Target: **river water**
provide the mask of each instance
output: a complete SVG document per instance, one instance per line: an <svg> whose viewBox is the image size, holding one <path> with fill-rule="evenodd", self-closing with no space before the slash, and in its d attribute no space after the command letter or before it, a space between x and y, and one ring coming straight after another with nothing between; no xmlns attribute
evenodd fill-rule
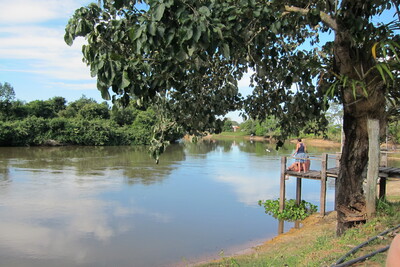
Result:
<svg viewBox="0 0 400 267"><path fill-rule="evenodd" d="M169 266L184 265L204 259L217 258L260 243L277 235L278 221L269 215L257 204L258 200L275 199L279 197L280 157L292 153L295 146L288 144L276 152L274 144L244 141L222 141L218 140L194 144L176 144L169 147L157 166L149 157L145 148L141 147L36 147L0 148L0 266ZM319 205L319 181L303 180L303 200ZM333 210L334 181L328 180L327 210ZM287 180L286 198L295 198L295 178ZM323 149L308 147L310 152L318 155L324 152L333 153L338 149ZM311 169L320 169L319 162L312 162ZM293 223L285 223L285 231L292 227Z"/></svg>

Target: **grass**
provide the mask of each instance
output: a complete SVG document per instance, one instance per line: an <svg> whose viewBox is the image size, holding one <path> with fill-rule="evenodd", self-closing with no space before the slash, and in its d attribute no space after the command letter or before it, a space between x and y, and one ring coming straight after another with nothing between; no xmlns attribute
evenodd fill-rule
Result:
<svg viewBox="0 0 400 267"><path fill-rule="evenodd" d="M245 132L239 131L237 132L223 132L219 134L213 135L213 138L217 138L216 139L220 138L233 137L242 137L247 136L249 135Z"/></svg>
<svg viewBox="0 0 400 267"><path fill-rule="evenodd" d="M347 231L344 235L337 237L335 233L336 225L336 215L334 211L329 216L321 217L315 213L304 221L304 226L300 229L293 229L255 249L255 253L231 257L223 257L215 262L211 262L200 266L308 266L330 266L349 251L360 244L384 231L393 227L400 223L400 202L390 203L386 202L379 206L377 216L366 223L358 226ZM359 257L367 254L390 244L394 233L390 233L382 238L378 238L346 259L345 261ZM356 266L385 266L387 252L383 252L361 263Z"/></svg>

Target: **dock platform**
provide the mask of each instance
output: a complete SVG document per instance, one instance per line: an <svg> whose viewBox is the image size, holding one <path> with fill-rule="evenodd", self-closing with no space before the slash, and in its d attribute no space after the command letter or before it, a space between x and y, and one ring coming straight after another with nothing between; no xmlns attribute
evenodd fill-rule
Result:
<svg viewBox="0 0 400 267"><path fill-rule="evenodd" d="M286 185L286 181L289 177L293 177L297 178L296 191L296 202L299 204L301 200L301 187L302 179L308 179L319 180L321 181L320 196L320 211L321 215L325 216L326 206L326 184L327 178L337 178L339 171L339 167L328 168L328 154L322 154L322 156L311 160L321 161L321 170L311 170L304 172L291 171L287 170L287 157L281 157L280 195L280 210L284 209ZM381 166L379 169L377 180L379 185L379 198L386 196L386 178L400 178L400 168ZM334 156L338 164L338 155L334 155Z"/></svg>

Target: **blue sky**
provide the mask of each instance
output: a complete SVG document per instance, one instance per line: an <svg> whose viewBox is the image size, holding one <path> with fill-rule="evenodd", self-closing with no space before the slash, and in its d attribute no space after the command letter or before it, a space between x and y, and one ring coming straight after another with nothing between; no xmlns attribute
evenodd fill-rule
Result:
<svg viewBox="0 0 400 267"><path fill-rule="evenodd" d="M76 9L86 5L93 1L85 0L0 0L0 83L8 82L13 86L17 99L29 102L35 100L46 100L55 96L65 97L70 102L78 99L83 95L92 98L99 102L103 101L97 88L95 78L91 78L89 69L82 61L81 47L84 43L84 39L80 38L75 41L72 47L66 45L63 38L65 26ZM239 83L239 88L243 95L251 93L249 86L249 75L246 75ZM227 115L232 119L240 121L237 112Z"/></svg>
<svg viewBox="0 0 400 267"><path fill-rule="evenodd" d="M94 1L86 0L0 0L0 83L8 82L12 85L16 94L16 98L27 102L35 100L46 100L55 96L62 96L69 102L77 100L83 95L94 99L99 102L104 101L96 87L96 80L90 76L89 68L82 61L81 47L85 42L83 38L76 39L71 48L66 44L63 38L66 24L76 9L87 5ZM240 82L243 94L250 93L248 76ZM237 113L229 115L234 119L238 120Z"/></svg>
<svg viewBox="0 0 400 267"><path fill-rule="evenodd" d="M16 94L16 98L27 102L38 99L45 100L55 96L63 96L69 101L74 101L83 95L102 101L101 97L96 88L95 79L91 78L89 70L82 61L81 47L84 42L83 38L76 41L72 47L66 45L63 38L65 26L73 13L76 9L91 2L80 0L0 0L0 83L8 82L12 85Z"/></svg>

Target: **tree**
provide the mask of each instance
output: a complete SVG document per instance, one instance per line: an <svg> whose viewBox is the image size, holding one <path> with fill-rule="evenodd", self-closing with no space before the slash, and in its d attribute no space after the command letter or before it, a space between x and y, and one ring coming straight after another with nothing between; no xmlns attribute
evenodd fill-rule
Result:
<svg viewBox="0 0 400 267"><path fill-rule="evenodd" d="M133 105L132 103L125 107L121 107L117 105L113 105L112 109L111 110L111 116L110 114L111 119L121 126L126 125L131 125L135 119L139 112Z"/></svg>
<svg viewBox="0 0 400 267"><path fill-rule="evenodd" d="M15 96L15 93L13 88L9 83L5 82L4 85L0 82L0 119L2 120L6 120L10 116L11 112L12 103L11 103Z"/></svg>
<svg viewBox="0 0 400 267"><path fill-rule="evenodd" d="M226 119L225 118L224 123L222 130L224 132L233 132L233 124L232 120L228 119Z"/></svg>
<svg viewBox="0 0 400 267"><path fill-rule="evenodd" d="M323 114L327 107L327 100L337 100L343 104L343 124L345 139L337 183L338 234L354 224L342 209L364 216L366 203L363 187L368 161L368 143L367 120L373 118L385 123L385 97L395 90L396 72L399 68L399 35L394 32L400 25L397 17L390 23L383 22L380 16L383 12L398 6L398 1L378 0L344 0L340 1L246 0L148 0L146 10L140 10L136 4L143 1L132 1L124 0L112 1L104 0L101 6L94 4L78 9L68 23L64 39L70 45L77 36L84 36L89 43L83 46L83 58L90 67L93 76L97 76L97 86L104 98L109 98L109 88L122 101L127 101L131 95L142 102L150 102L161 96L165 115L190 131L218 126L215 117L238 107L241 103L236 81L250 68L254 70L251 81L254 87L253 94L244 101L246 111L253 117L264 118L272 114L279 121L282 134L296 134L307 125L319 126L314 131L323 130L328 123ZM334 34L334 41L323 42L322 36L328 33ZM312 49L303 49L307 43Z"/></svg>
<svg viewBox="0 0 400 267"><path fill-rule="evenodd" d="M15 95L15 92L13 87L9 83L5 82L4 84L0 83L0 101L3 102L8 101L6 102L10 102L14 99Z"/></svg>
<svg viewBox="0 0 400 267"><path fill-rule="evenodd" d="M87 104L82 107L78 112L79 116L87 120L102 119L109 119L110 117L110 112L108 104L104 100L104 102L100 104L96 103Z"/></svg>
<svg viewBox="0 0 400 267"><path fill-rule="evenodd" d="M90 98L87 98L87 97L83 95L81 98L73 102L69 103L69 104L65 109L61 110L59 114L61 117L70 118L76 117L79 112L84 106L92 104L97 104L97 103L94 99Z"/></svg>
<svg viewBox="0 0 400 267"><path fill-rule="evenodd" d="M52 118L56 116L52 105L50 101L38 100L34 100L25 105L30 116L34 116L44 118Z"/></svg>
<svg viewBox="0 0 400 267"><path fill-rule="evenodd" d="M65 98L63 97L56 96L48 100L48 101L51 105L53 109L53 111L57 114L61 111L66 109L66 104L67 102Z"/></svg>

